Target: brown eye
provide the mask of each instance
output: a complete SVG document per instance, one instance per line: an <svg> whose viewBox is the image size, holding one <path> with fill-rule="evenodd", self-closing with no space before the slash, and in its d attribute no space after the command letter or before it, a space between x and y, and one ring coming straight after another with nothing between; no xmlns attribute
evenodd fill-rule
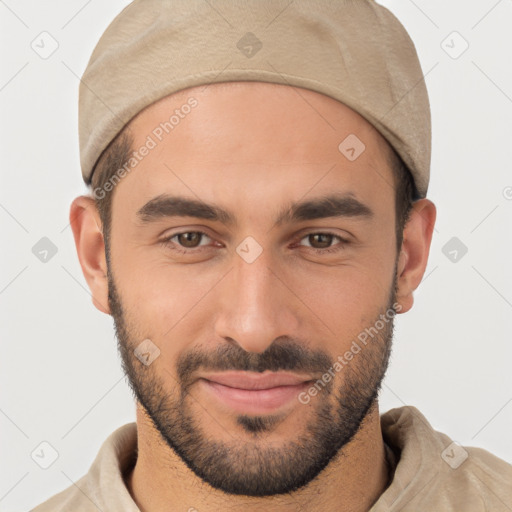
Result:
<svg viewBox="0 0 512 512"><path fill-rule="evenodd" d="M307 240L308 244L306 245L310 250L319 254L329 253L333 253L343 249L349 244L349 241L333 233L323 232L319 232L315 233L311 233L303 237L301 240ZM339 243L332 243L337 239Z"/></svg>
<svg viewBox="0 0 512 512"><path fill-rule="evenodd" d="M196 250L202 250L202 246L208 245L204 243L201 243L205 238L211 240L211 239L207 234L200 231L192 231L190 232L185 232L177 233L164 239L161 243L165 248L177 251L184 254L188 252L192 253Z"/></svg>
<svg viewBox="0 0 512 512"><path fill-rule="evenodd" d="M317 233L308 235L308 240L312 245L312 247L319 249L324 249L330 247L334 237L333 235L324 233Z"/></svg>
<svg viewBox="0 0 512 512"><path fill-rule="evenodd" d="M203 234L199 232L188 232L175 235L177 239L179 244L186 248L193 248L197 247L200 241Z"/></svg>

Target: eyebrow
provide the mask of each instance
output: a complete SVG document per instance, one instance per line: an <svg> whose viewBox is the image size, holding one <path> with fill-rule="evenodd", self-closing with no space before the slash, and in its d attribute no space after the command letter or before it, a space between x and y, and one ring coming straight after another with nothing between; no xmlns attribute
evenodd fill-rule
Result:
<svg viewBox="0 0 512 512"><path fill-rule="evenodd" d="M354 197L353 192L342 194L332 194L298 202L293 202L281 211L275 221L275 225L334 217L344 217L370 219L374 216L374 212L367 206ZM150 200L137 211L137 217L144 225L167 217L189 217L220 222L229 226L237 226L236 217L230 212L216 205L184 197L162 194Z"/></svg>

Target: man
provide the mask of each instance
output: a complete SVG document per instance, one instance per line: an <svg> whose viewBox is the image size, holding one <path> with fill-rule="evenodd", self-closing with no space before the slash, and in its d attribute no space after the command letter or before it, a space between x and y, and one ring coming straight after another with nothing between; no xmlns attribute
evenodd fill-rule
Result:
<svg viewBox="0 0 512 512"><path fill-rule="evenodd" d="M80 138L82 173L93 194L73 200L70 216L79 259L96 307L114 318L123 366L137 401L137 422L120 427L107 439L86 476L34 510L38 511L259 511L512 510L512 467L483 449L462 447L434 429L417 409L405 406L380 415L377 396L389 362L395 314L409 311L426 266L437 211L427 196L430 161L430 117L428 97L414 45L397 19L374 1L271 1L135 0L111 23L94 51L80 88Z"/></svg>

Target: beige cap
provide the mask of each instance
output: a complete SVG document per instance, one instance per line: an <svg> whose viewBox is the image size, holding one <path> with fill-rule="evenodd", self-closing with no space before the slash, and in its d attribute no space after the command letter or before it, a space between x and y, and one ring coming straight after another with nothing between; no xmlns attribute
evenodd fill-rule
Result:
<svg viewBox="0 0 512 512"><path fill-rule="evenodd" d="M95 166L103 151L130 120L147 106L173 93L190 87L217 82L246 81L269 82L306 88L329 96L347 105L369 121L397 151L413 175L419 197L425 197L428 188L431 152L431 122L428 95L415 46L403 26L389 10L371 0L214 0L135 0L124 9L107 28L95 48L82 78L79 91L79 133L82 175L88 185Z"/></svg>

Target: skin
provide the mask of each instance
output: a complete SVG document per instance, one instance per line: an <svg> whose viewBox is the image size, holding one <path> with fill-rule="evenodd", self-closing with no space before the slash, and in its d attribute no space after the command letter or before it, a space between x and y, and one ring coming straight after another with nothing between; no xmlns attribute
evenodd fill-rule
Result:
<svg viewBox="0 0 512 512"><path fill-rule="evenodd" d="M135 149L143 145L149 133L192 95L199 104L114 188L109 269L100 219L92 198L83 195L73 200L70 216L80 263L98 310L114 316L124 364L136 389L148 392L148 406L177 404L184 387L176 364L194 349L211 368L221 361L214 350L222 347L234 356L234 370L244 363L262 363L281 340L289 339L292 348L304 348L303 367L314 369L312 354L321 353L332 361L350 349L352 341L394 303L401 314L412 309L414 292L425 272L436 215L435 205L428 199L415 201L399 255L396 251L393 177L386 158L389 148L384 138L359 114L331 98L309 90L256 82L241 82L197 87L169 96L145 109L130 124ZM212 486L194 471L161 435L147 409L137 402L138 460L126 483L132 497L142 511L197 509L202 512L223 510L272 511L368 510L389 484L380 424L378 402L374 399L352 435L319 473L295 491L258 495L233 494ZM221 443L233 457L233 474L260 470L255 453L260 453L275 465L270 449L293 455L292 442L302 441L308 454L318 449L306 427L328 428L322 413L336 414L339 399L376 390L389 353L393 326L388 326L333 378L331 385L306 404L294 400L277 414L263 418L258 435L249 429L257 423L253 417L241 423L238 414L223 407L198 384L202 368L187 373L186 403L174 417L171 407L161 409L159 419L169 436L186 411L200 440ZM292 202L335 192L348 192L375 212L371 218L334 217L276 225L275 217ZM165 192L213 203L231 211L238 222L234 226L192 217L170 217L143 224L136 213L149 200ZM171 245L162 244L163 237L200 230L209 235L200 241L202 252L185 256L170 248L180 246L175 236ZM132 349L148 337L160 349L160 356L148 367L138 364ZM355 134L367 147L355 161L349 161L337 148L348 134ZM315 254L313 248L341 246L336 236L327 245L306 235L328 231L350 241L335 254ZM235 250L250 235L264 250L250 265ZM311 380L323 372L305 372Z"/></svg>

